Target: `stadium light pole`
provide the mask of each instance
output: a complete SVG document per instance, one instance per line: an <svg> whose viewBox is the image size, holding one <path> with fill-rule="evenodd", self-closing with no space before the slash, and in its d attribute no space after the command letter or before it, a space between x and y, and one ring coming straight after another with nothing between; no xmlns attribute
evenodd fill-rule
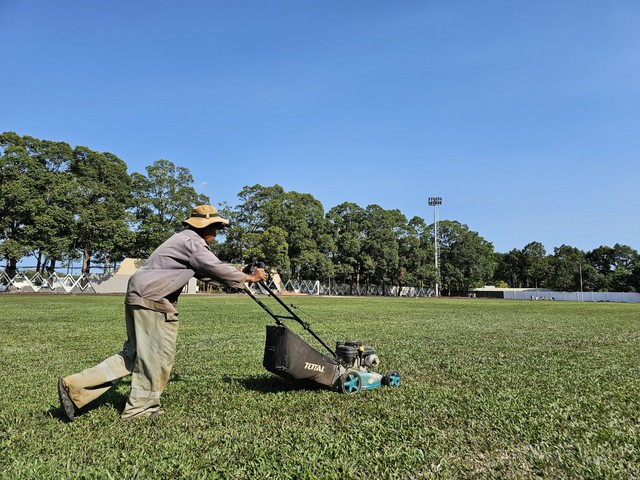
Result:
<svg viewBox="0 0 640 480"><path fill-rule="evenodd" d="M435 288L435 296L438 297L439 295L439 283L440 279L439 260L439 253L438 230L438 208L442 203L442 197L428 197L428 204L434 208L434 236L435 258L436 277Z"/></svg>

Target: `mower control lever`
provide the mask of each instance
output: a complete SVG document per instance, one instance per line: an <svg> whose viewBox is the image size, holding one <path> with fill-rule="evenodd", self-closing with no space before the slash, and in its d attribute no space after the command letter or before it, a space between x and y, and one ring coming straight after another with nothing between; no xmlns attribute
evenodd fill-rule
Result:
<svg viewBox="0 0 640 480"><path fill-rule="evenodd" d="M266 269L266 266L264 262L255 262L250 264L246 265L242 271L246 274L250 274L254 272L256 268Z"/></svg>

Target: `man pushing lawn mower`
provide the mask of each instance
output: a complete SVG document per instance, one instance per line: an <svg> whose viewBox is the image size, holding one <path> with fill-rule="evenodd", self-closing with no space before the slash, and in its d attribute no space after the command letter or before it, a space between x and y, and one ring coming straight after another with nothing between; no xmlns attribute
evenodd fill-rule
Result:
<svg viewBox="0 0 640 480"><path fill-rule="evenodd" d="M58 379L58 390L61 407L69 421L73 421L78 410L102 395L126 375L132 374L131 390L121 418L126 420L144 417L154 417L165 413L161 408L160 396L169 379L175 354L178 323L177 300L183 288L193 276L204 281L216 281L234 288L243 288L247 282L255 283L267 279L264 269L258 268L248 275L219 260L209 247L217 232L228 226L229 221L219 216L217 210L208 204L194 207L189 218L183 221L185 229L175 234L156 249L147 260L130 278L125 299L125 314L127 337L121 352L82 372Z"/></svg>

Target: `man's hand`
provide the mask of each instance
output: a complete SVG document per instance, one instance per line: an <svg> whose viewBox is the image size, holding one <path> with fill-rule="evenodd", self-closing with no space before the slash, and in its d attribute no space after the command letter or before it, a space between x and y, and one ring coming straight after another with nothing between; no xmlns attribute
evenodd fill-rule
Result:
<svg viewBox="0 0 640 480"><path fill-rule="evenodd" d="M267 275L265 270L262 268L256 268L253 272L253 273L247 275L246 280L246 282L254 283L258 283L259 282L267 279Z"/></svg>

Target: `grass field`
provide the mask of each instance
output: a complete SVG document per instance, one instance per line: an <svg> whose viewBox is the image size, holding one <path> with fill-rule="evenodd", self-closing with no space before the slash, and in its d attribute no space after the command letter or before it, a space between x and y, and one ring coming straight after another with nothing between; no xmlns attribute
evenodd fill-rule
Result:
<svg viewBox="0 0 640 480"><path fill-rule="evenodd" d="M55 378L82 370L119 351L125 336L122 297L2 295L0 299L0 478L8 478L371 478L640 478L640 305L629 304L476 300L292 297L318 333L329 341L360 339L375 347L385 368L394 368L402 372L402 384L398 389L382 388L353 395L295 388L262 369L264 326L272 320L246 296L181 297L180 331L174 374L162 397L167 414L155 419L124 422L118 418L129 388L129 381L120 383L73 423L60 422Z"/></svg>

